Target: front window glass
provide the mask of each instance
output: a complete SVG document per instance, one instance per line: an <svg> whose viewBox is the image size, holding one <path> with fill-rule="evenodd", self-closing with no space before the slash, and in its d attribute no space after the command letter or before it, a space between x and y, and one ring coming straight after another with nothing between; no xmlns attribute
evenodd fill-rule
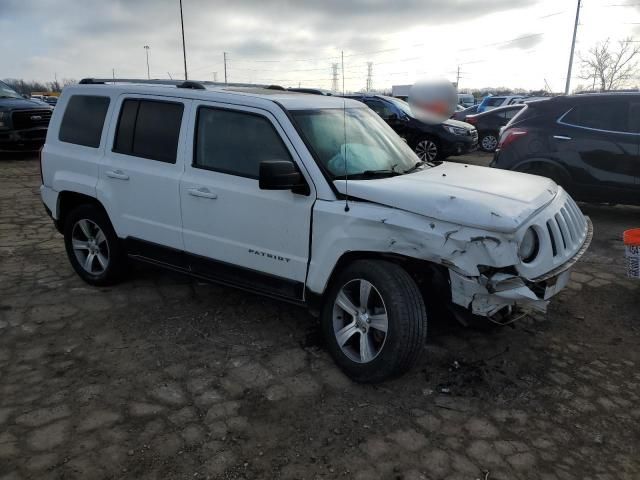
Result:
<svg viewBox="0 0 640 480"><path fill-rule="evenodd" d="M0 98L21 98L19 94L6 84L4 82L0 82Z"/></svg>
<svg viewBox="0 0 640 480"><path fill-rule="evenodd" d="M419 162L419 158L395 132L370 109L360 108L351 108L347 109L328 109L291 112L299 128L319 161L334 179L345 178L345 172L348 176L362 179L377 178L381 175L394 175L401 174L412 168Z"/></svg>

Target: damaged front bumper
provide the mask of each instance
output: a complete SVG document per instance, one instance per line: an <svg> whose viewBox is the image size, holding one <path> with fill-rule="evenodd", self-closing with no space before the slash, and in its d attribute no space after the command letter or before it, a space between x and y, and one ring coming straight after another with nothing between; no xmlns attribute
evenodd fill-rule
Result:
<svg viewBox="0 0 640 480"><path fill-rule="evenodd" d="M529 282L515 275L504 273L496 273L490 276L466 277L452 270L449 271L451 284L452 302L469 310L475 315L491 317L506 309L534 310L542 312L546 311L549 299L563 289L569 281L571 270L567 269L555 276L539 282Z"/></svg>
<svg viewBox="0 0 640 480"><path fill-rule="evenodd" d="M582 257L589 247L593 236L593 228L591 222L586 218L587 229L583 243L571 258L563 264L547 273L530 280L514 274L502 272L470 277L449 269L452 303L463 308L469 313L490 318L506 311L524 310L545 312L551 297L560 292L569 283L571 272L571 267Z"/></svg>

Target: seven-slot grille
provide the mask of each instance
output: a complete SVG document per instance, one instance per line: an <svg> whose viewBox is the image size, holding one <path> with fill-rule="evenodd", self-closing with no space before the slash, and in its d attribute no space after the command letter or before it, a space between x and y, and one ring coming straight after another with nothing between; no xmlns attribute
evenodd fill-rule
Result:
<svg viewBox="0 0 640 480"><path fill-rule="evenodd" d="M48 109L41 110L36 110L14 111L12 114L13 129L20 130L41 127L47 127L51 118L52 111Z"/></svg>
<svg viewBox="0 0 640 480"><path fill-rule="evenodd" d="M564 204L557 213L547 220L546 225L554 257L561 257L574 252L582 245L588 230L586 219L572 199L568 197Z"/></svg>

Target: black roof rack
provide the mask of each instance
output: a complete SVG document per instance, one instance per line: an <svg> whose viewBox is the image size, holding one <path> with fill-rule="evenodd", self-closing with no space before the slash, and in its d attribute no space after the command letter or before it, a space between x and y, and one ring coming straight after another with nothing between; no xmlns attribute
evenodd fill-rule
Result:
<svg viewBox="0 0 640 480"><path fill-rule="evenodd" d="M172 85L178 88L182 88L200 90L206 89L206 86L229 87L242 87L269 88L285 89L278 86L268 86L261 84L239 83L226 83L206 81L159 79L140 79L118 78L84 78L78 82L84 85L100 85L110 83L130 83L141 84L164 85Z"/></svg>

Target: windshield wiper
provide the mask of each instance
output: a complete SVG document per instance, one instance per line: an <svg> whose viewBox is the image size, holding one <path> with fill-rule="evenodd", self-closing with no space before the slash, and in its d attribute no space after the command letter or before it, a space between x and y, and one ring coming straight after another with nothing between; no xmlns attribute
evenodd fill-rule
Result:
<svg viewBox="0 0 640 480"><path fill-rule="evenodd" d="M381 169L379 170L368 170L361 172L353 173L346 175L336 176L333 178L337 180L354 179L368 179L379 178L394 177L403 174L392 169Z"/></svg>
<svg viewBox="0 0 640 480"><path fill-rule="evenodd" d="M404 172L406 174L411 173L417 170L421 167L427 163L428 162L422 161L418 161L420 162L416 162L413 166Z"/></svg>

